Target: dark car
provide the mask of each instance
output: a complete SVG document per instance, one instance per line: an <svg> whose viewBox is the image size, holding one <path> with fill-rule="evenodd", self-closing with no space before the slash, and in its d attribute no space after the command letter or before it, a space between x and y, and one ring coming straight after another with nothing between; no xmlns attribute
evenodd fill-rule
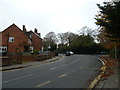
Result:
<svg viewBox="0 0 120 90"><path fill-rule="evenodd" d="M71 55L70 52L66 52L66 56L70 56Z"/></svg>

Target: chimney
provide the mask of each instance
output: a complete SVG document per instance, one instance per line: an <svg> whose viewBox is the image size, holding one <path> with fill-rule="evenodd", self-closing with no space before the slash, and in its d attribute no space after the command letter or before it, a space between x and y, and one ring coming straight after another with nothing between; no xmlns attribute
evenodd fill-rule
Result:
<svg viewBox="0 0 120 90"><path fill-rule="evenodd" d="M41 33L38 33L39 37L41 37Z"/></svg>
<svg viewBox="0 0 120 90"><path fill-rule="evenodd" d="M26 32L26 28L24 24L23 27L23 32Z"/></svg>
<svg viewBox="0 0 120 90"><path fill-rule="evenodd" d="M34 31L37 35L37 29L35 27Z"/></svg>

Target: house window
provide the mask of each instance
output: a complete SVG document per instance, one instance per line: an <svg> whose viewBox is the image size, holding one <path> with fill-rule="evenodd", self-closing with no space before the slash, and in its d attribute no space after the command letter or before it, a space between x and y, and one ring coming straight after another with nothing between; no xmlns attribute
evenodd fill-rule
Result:
<svg viewBox="0 0 120 90"><path fill-rule="evenodd" d="M28 44L32 44L32 43L30 39L28 39Z"/></svg>
<svg viewBox="0 0 120 90"><path fill-rule="evenodd" d="M9 37L9 42L14 42L14 37Z"/></svg>
<svg viewBox="0 0 120 90"><path fill-rule="evenodd" d="M32 39L32 35L30 33L29 38Z"/></svg>
<svg viewBox="0 0 120 90"><path fill-rule="evenodd" d="M31 53L33 53L33 47L31 45L30 48Z"/></svg>
<svg viewBox="0 0 120 90"><path fill-rule="evenodd" d="M7 52L7 46L0 46L0 52Z"/></svg>

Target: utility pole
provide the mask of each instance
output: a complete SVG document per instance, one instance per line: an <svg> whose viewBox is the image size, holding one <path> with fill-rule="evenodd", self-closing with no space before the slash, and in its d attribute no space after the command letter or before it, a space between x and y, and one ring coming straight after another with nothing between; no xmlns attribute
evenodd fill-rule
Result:
<svg viewBox="0 0 120 90"><path fill-rule="evenodd" d="M7 36L7 51L8 53L9 41L9 33L8 31L7 35L4 36Z"/></svg>

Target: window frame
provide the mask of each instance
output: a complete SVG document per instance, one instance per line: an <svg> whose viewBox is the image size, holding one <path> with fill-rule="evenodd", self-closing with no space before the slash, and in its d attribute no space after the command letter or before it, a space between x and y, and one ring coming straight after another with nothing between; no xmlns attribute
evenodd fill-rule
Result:
<svg viewBox="0 0 120 90"><path fill-rule="evenodd" d="M9 37L9 42L14 42L14 37Z"/></svg>
<svg viewBox="0 0 120 90"><path fill-rule="evenodd" d="M7 52L7 46L0 46L0 52Z"/></svg>

